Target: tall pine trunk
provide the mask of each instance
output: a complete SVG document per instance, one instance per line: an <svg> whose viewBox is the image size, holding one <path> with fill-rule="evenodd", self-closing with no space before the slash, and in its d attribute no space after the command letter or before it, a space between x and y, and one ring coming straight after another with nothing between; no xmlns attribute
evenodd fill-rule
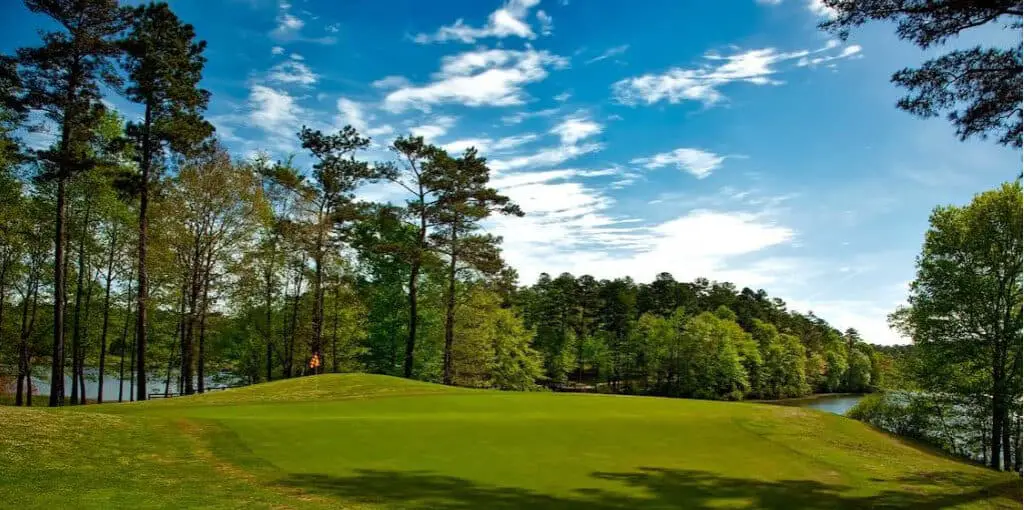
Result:
<svg viewBox="0 0 1024 510"><path fill-rule="evenodd" d="M134 267L133 267L128 279L128 284L126 306L126 314L124 318L124 323L121 338L121 344L119 374L119 379L118 402L123 402L124 390L124 379L125 355L129 348L127 343L130 319L132 315L131 305L132 299L132 286L134 278Z"/></svg>
<svg viewBox="0 0 1024 510"><path fill-rule="evenodd" d="M135 368L136 370L136 354L137 332L137 323L133 329L130 353L130 359L129 368L130 374L129 381L129 401L135 401L136 393L135 387L136 383ZM135 320L137 321L137 316Z"/></svg>
<svg viewBox="0 0 1024 510"><path fill-rule="evenodd" d="M427 230L427 212L425 202L425 189L420 183L418 196L419 208L419 224L416 249L411 262L409 285L409 307L410 311L408 335L406 346L403 375L407 378L411 378L414 366L414 354L417 335L418 317L418 287L420 270L425 249Z"/></svg>
<svg viewBox="0 0 1024 510"><path fill-rule="evenodd" d="M314 306L312 320L313 335L311 346L311 356L317 356L322 358L322 344L324 309L323 268L324 248L324 233L321 225L324 221L325 212L321 209L318 225L318 230L314 256L315 275L314 280ZM320 366L312 367L314 376L321 372L322 362Z"/></svg>
<svg viewBox="0 0 1024 510"><path fill-rule="evenodd" d="M199 340L197 362L197 381L199 393L204 393L205 389L205 343L206 323L208 308L209 290L212 268L212 248L208 251L202 279L202 300L200 308Z"/></svg>
<svg viewBox="0 0 1024 510"><path fill-rule="evenodd" d="M188 312L183 324L181 355L181 377L184 382L184 394L193 394L195 390L193 379L194 354L194 334L200 287L201 233L197 233L193 240L193 251L189 264L189 274L187 286L183 289L183 293L187 291L187 300Z"/></svg>
<svg viewBox="0 0 1024 510"><path fill-rule="evenodd" d="M457 252L456 247L457 238L456 233L456 229L453 225L451 239L451 254L448 275L448 289L446 301L445 338L443 376L443 381L445 385L453 385L453 355L452 351L454 338L455 302Z"/></svg>
<svg viewBox="0 0 1024 510"><path fill-rule="evenodd" d="M339 319L340 280L340 277L339 280L335 286L334 291L333 322L332 345L332 373L338 373L339 369L339 365L337 355L337 347Z"/></svg>
<svg viewBox="0 0 1024 510"><path fill-rule="evenodd" d="M273 289L272 285L273 273L273 262L267 270L265 276L265 282L266 286L265 293L265 321L266 327L265 331L266 353L266 381L272 381L273 357L273 334L272 309Z"/></svg>
<svg viewBox="0 0 1024 510"><path fill-rule="evenodd" d="M105 367L107 348L107 337L109 324L110 298L113 277L112 273L116 243L116 229L111 233L110 248L108 255L108 259L105 286L105 290L103 316L99 358L99 384L97 398L97 403L103 403Z"/></svg>
<svg viewBox="0 0 1024 510"><path fill-rule="evenodd" d="M85 278L87 271L87 253L85 247L85 242L88 234L92 203L88 196L84 196L86 204L83 220L81 234L79 239L77 268L78 272L73 315L72 350L72 381L71 404L84 404L85 398L84 394L80 396L79 374L84 361L81 358L82 345L81 332L81 322L82 300Z"/></svg>
<svg viewBox="0 0 1024 510"><path fill-rule="evenodd" d="M19 338L18 353L19 351L18 366L18 371L16 381L16 387L15 406L23 406L23 382L27 379L30 385L32 380L27 375L26 367L27 353L27 344L26 331L28 324L28 315L34 283L30 280L27 284L27 293L23 296L22 305L22 318Z"/></svg>
<svg viewBox="0 0 1024 510"><path fill-rule="evenodd" d="M82 341L79 346L78 379L80 387L80 404L83 405L87 404L85 379L84 375L85 353L85 349L88 338L88 319L91 307L92 288L93 278L89 277L87 284L84 312L86 320L83 324L82 337ZM99 382L102 386L102 381Z"/></svg>
<svg viewBox="0 0 1024 510"><path fill-rule="evenodd" d="M189 286L187 281L183 281L181 286L180 293L178 316L178 323L176 327L177 353L182 361L177 382L177 389L179 394L183 392L184 388L185 366L184 368L185 359L187 318L186 314L187 294ZM165 398L169 390L169 384L172 364L174 359L174 349L172 348L169 355L167 377L165 383Z"/></svg>
<svg viewBox="0 0 1024 510"><path fill-rule="evenodd" d="M7 291L6 284L8 271L11 264L12 257L9 253L5 253L2 260L0 263L0 343L2 343L2 334L4 322L4 314L6 303L6 295ZM0 352L2 352L2 345L0 345Z"/></svg>
<svg viewBox="0 0 1024 510"><path fill-rule="evenodd" d="M138 264L137 266L138 278L136 305L137 309L135 351L136 400L143 401L147 399L146 368L147 318L148 294L148 271L146 262L148 241L148 217L149 191L152 156L152 144L150 138L152 123L152 110L151 105L148 101L145 108L142 137L141 180L139 210Z"/></svg>
<svg viewBox="0 0 1024 510"><path fill-rule="evenodd" d="M39 280L33 268L32 277L28 283L28 292L23 299L22 308L22 324L19 339L19 371L16 392L16 405L20 406L24 404L23 389L27 394L27 404L31 406L31 396L32 390L30 356L28 341L34 330L38 298L38 292Z"/></svg>
<svg viewBox="0 0 1024 510"><path fill-rule="evenodd" d="M292 308L291 321L291 328L288 343L286 347L285 378L289 378L293 376L294 353L297 330L297 317L301 294L302 285L303 281L302 270L305 266L305 258L303 258L301 263L297 268L295 294Z"/></svg>
<svg viewBox="0 0 1024 510"><path fill-rule="evenodd" d="M403 369L403 376L411 379L414 366L415 347L418 321L418 284L420 268L420 264L418 254L412 263L410 268L409 289L408 299L410 314Z"/></svg>
<svg viewBox="0 0 1024 510"><path fill-rule="evenodd" d="M64 169L60 169L60 174L57 179L56 215L55 222L54 289L53 304L54 310L53 331L54 339L52 349L49 407L63 406L64 384L64 325L65 281L66 275L64 271L65 247L64 241L66 225L66 178L64 174ZM64 126L62 130L64 135L61 140L65 147L68 142L68 127Z"/></svg>
<svg viewBox="0 0 1024 510"><path fill-rule="evenodd" d="M1002 462L1003 469L1009 471L1013 469L1012 448L1012 441L1011 443L1012 429L1008 409L1004 414L1004 420L1002 432L1002 445L1003 449L1002 454L1003 461Z"/></svg>

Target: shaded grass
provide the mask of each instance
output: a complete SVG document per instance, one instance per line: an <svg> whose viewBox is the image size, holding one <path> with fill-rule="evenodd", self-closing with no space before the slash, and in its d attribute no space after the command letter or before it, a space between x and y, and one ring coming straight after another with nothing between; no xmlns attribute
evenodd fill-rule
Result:
<svg viewBox="0 0 1024 510"><path fill-rule="evenodd" d="M929 453L855 421L825 413L781 406L619 396L541 393L530 394L457 389L387 377L354 374L310 377L170 400L58 410L17 410L0 416L0 502L14 501L21 508L43 508L61 504L83 508L136 507L157 508L322 507L471 509L554 508L583 509L752 507L761 508L853 508L1020 507L1019 479ZM39 494L49 484L65 484L53 494Z"/></svg>

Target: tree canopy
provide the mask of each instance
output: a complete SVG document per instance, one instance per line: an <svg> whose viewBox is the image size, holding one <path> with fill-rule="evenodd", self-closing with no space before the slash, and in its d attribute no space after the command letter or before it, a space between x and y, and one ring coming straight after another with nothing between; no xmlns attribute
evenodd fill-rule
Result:
<svg viewBox="0 0 1024 510"><path fill-rule="evenodd" d="M908 68L895 72L892 82L910 91L896 104L899 108L922 117L932 117L945 113L961 140L973 137L994 137L999 144L1022 147L1022 48L1019 42L1007 47L985 47L980 45L973 48L954 50L925 62L919 68ZM846 38L852 29L872 21L891 21L896 23L896 35L925 49L941 46L968 30L982 26L999 27L1019 34L1022 26L1022 6L1020 0L821 0L836 16L822 23L822 28Z"/></svg>

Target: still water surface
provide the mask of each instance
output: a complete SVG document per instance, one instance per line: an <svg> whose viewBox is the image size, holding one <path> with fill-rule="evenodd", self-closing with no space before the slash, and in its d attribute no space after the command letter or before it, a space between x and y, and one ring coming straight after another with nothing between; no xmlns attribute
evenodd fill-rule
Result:
<svg viewBox="0 0 1024 510"><path fill-rule="evenodd" d="M825 396L813 398L792 400L793 401L779 402L785 405L817 409L839 415L844 415L864 397L863 395L838 395L834 396Z"/></svg>

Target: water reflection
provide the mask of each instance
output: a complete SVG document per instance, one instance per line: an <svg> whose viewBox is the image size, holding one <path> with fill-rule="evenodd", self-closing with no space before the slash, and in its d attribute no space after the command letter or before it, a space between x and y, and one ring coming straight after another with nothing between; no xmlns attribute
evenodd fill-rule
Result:
<svg viewBox="0 0 1024 510"><path fill-rule="evenodd" d="M827 396L820 396L802 399L796 399L778 402L783 405L816 409L839 415L844 415L860 401L865 397L862 395L831 395Z"/></svg>
<svg viewBox="0 0 1024 510"><path fill-rule="evenodd" d="M126 371L123 382L119 379L117 370L112 372L108 369L104 374L102 383L105 402L117 401L123 386L123 400L129 400L133 386L132 381ZM85 368L84 372L85 380L85 394L87 399L97 399L100 385L98 368ZM48 371L34 370L32 380L35 395L48 396L50 392L50 375ZM219 388L238 384L239 380L228 372L219 372L205 378L207 388ZM147 374L147 394L165 393L167 372L161 374L153 373ZM178 392L178 374L172 371L169 390L172 394ZM65 373L65 395L68 399L71 394L71 376Z"/></svg>

